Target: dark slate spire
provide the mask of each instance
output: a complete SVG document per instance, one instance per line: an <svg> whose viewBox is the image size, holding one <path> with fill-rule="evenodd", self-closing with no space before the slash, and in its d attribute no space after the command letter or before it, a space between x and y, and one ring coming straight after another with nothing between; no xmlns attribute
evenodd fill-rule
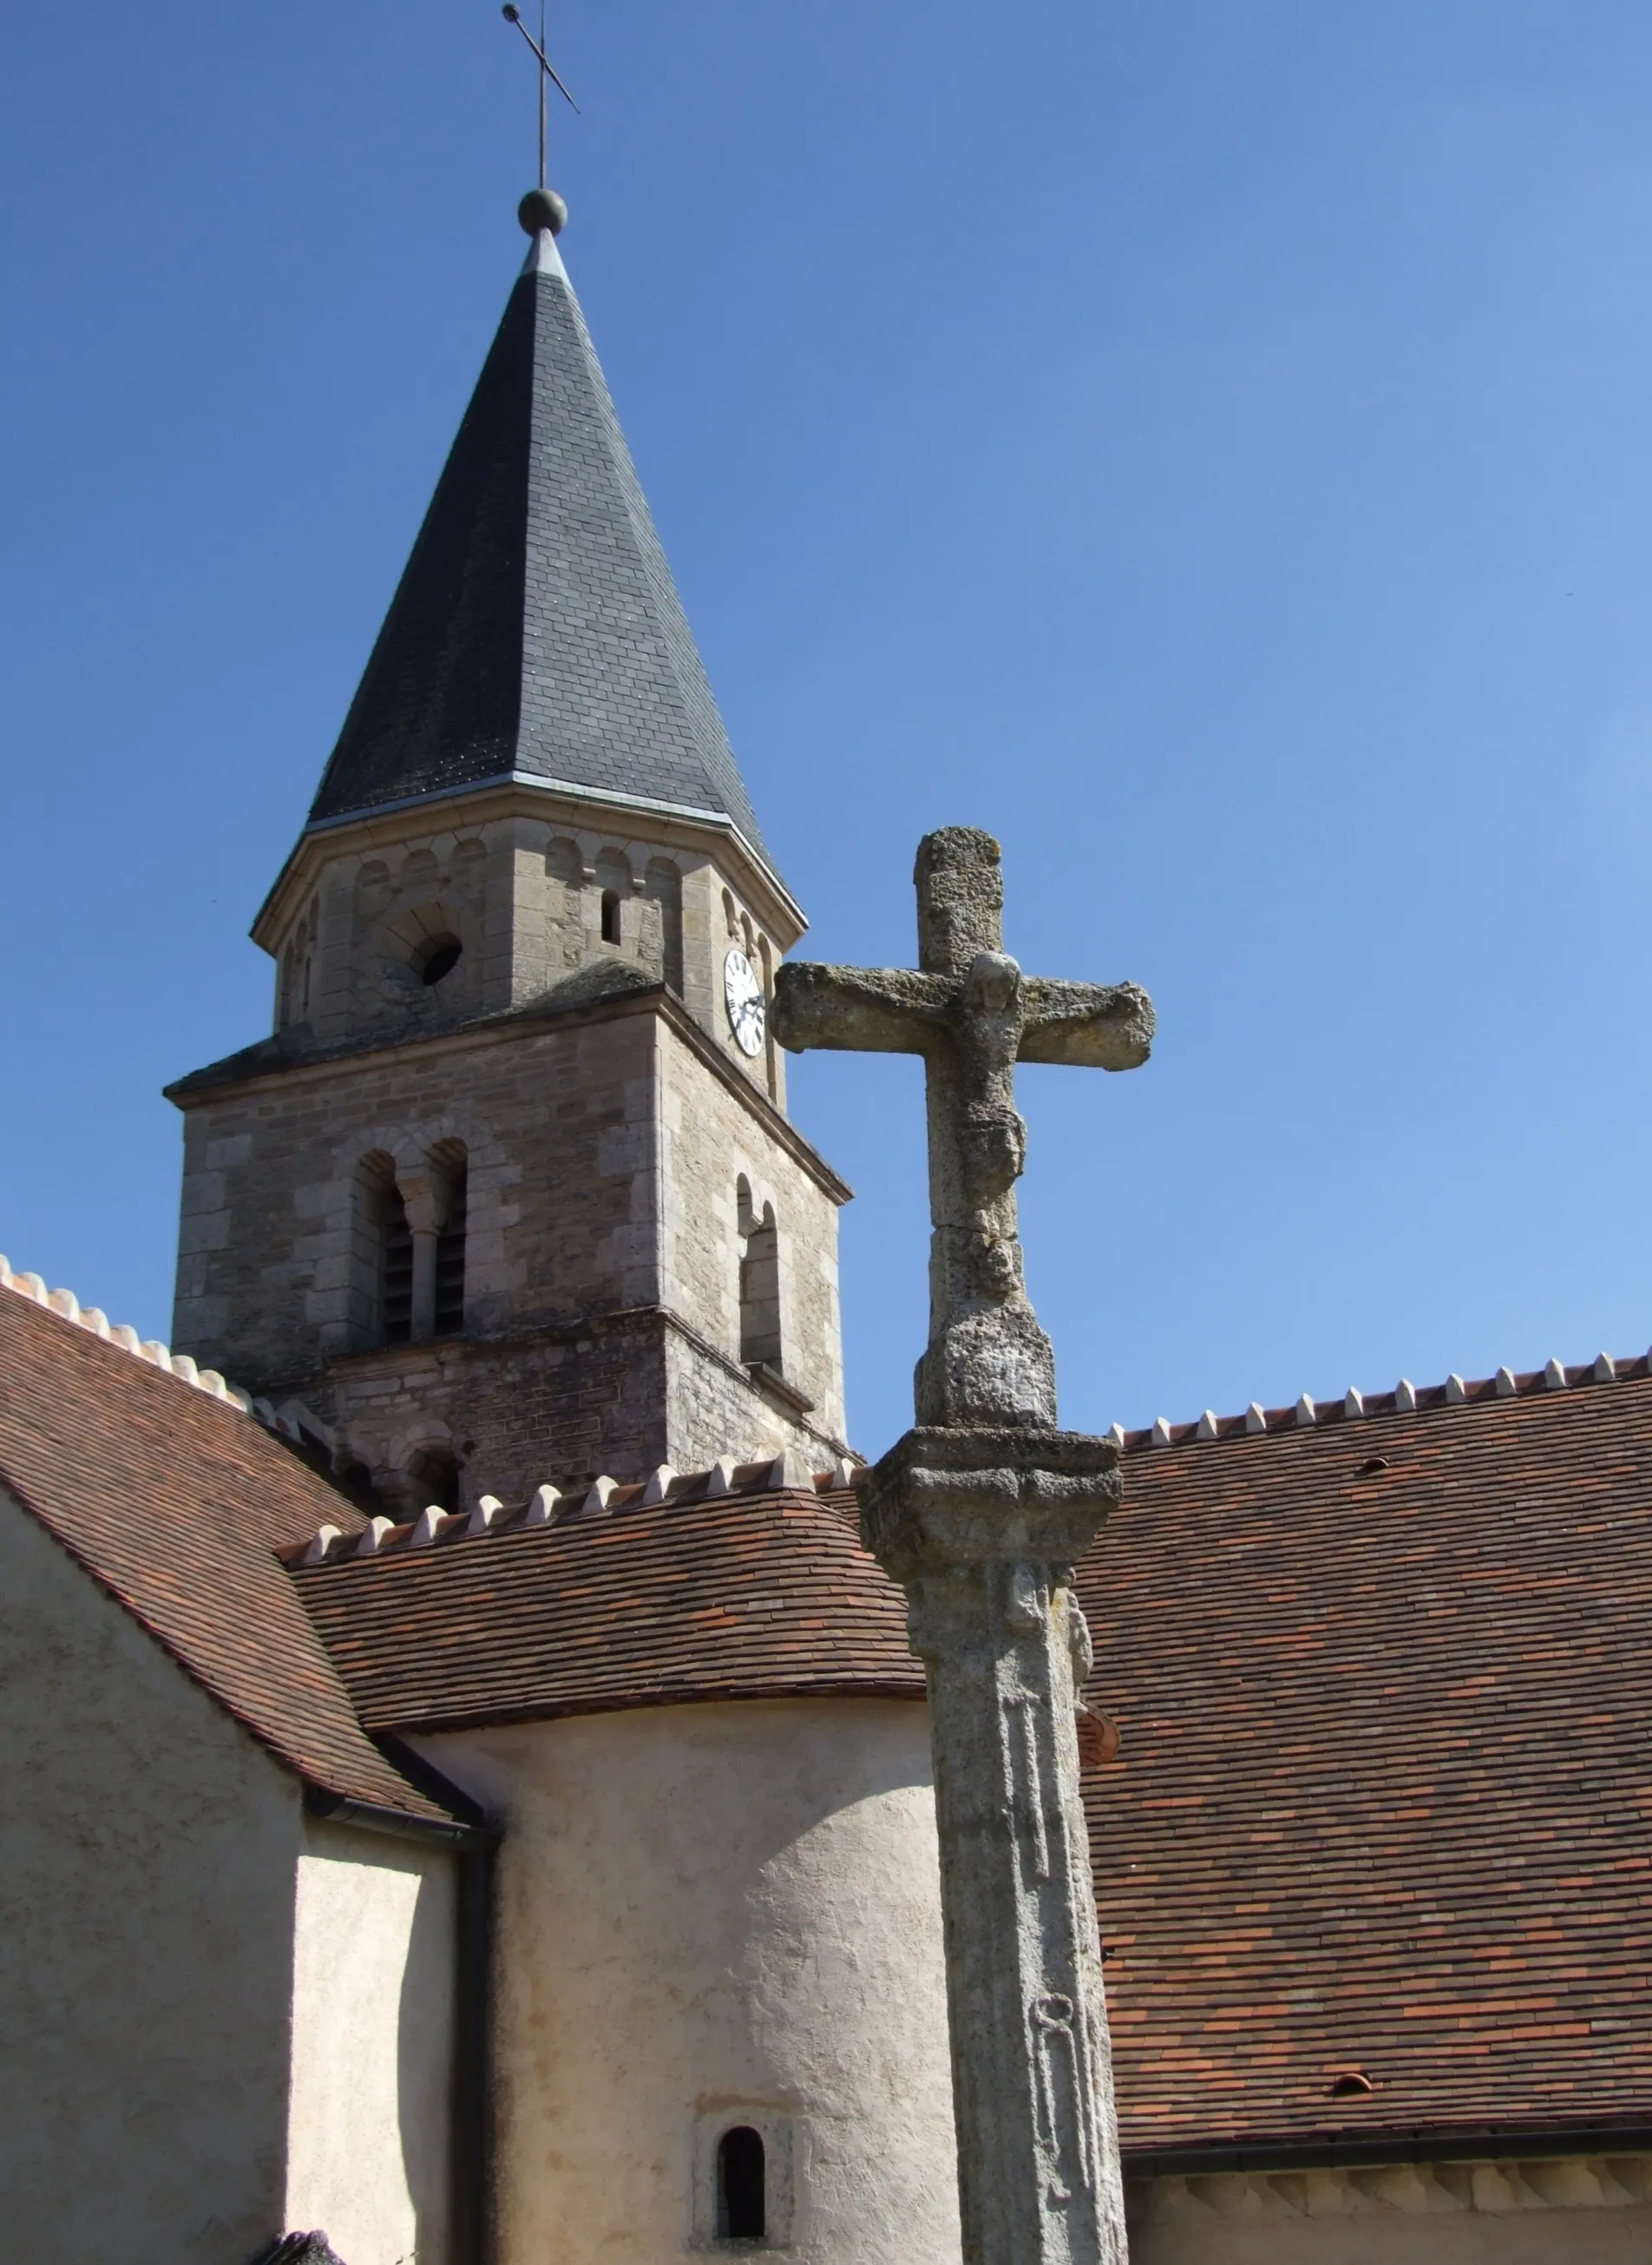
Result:
<svg viewBox="0 0 1652 2265"><path fill-rule="evenodd" d="M762 856L761 837L550 226L539 227L310 812L311 824L515 774L728 818ZM560 216L524 200L523 225Z"/></svg>

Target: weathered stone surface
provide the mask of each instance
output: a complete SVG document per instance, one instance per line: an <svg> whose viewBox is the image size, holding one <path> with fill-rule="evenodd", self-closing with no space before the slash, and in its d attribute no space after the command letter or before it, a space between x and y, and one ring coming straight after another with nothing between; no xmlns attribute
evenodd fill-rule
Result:
<svg viewBox="0 0 1652 2265"><path fill-rule="evenodd" d="M801 964L779 971L775 1028L782 1045L919 1052L925 1060L932 1217L930 1338L916 1374L917 1426L856 1483L865 1543L908 1594L910 1640L926 1665L934 1744L964 2265L1121 2265L1125 2235L1099 1939L1079 1781L1075 1708L1091 1655L1070 1571L1120 1490L1113 1443L1057 1431L1053 1355L1025 1293L1014 1188L1025 1163L1026 1126L1014 1107L1013 1067L1019 1058L1124 1069L1146 1060L1154 1027L1151 1001L1136 986L1095 987L1029 979L1002 950L999 845L975 829L948 828L925 838L917 856L921 969L872 971Z"/></svg>
<svg viewBox="0 0 1652 2265"><path fill-rule="evenodd" d="M723 964L736 944L765 975L801 932L801 916L764 868L707 825L592 810L576 798L515 785L468 797L461 811L439 803L377 815L303 836L254 930L277 963L275 1030L289 1052L336 1045L365 1037L396 1041L530 1005L602 964L671 986L733 1068L784 1107L783 1067L771 1047L753 1061L734 1042L723 1001ZM423 980L430 946L443 937L461 946L458 959L437 982Z"/></svg>
<svg viewBox="0 0 1652 2265"><path fill-rule="evenodd" d="M1119 1494L1116 1450L1106 1439L1024 1429L985 1432L929 1429L910 1431L857 1482L864 1540L907 1591L912 1645L927 1667L935 1757L964 2251L967 2265L1113 2265L1124 2255L1124 2217L1099 1939L1079 1779L1074 1706L1091 1660L1088 1635L1071 1588L1071 1567Z"/></svg>
<svg viewBox="0 0 1652 2265"><path fill-rule="evenodd" d="M917 1417L921 1424L1054 1424L1056 1415L1053 1353L1026 1300L1014 1188L1026 1161L1026 1126L1013 1105L1013 1070L1018 1058L1124 1070L1146 1060L1154 1027L1151 1001L1136 985L1095 986L1030 979L1001 948L1001 879L998 843L976 829L948 828L925 838L916 861L921 970L871 970L794 962L777 971L775 1035L790 1051L825 1048L916 1052L926 1060L932 1225L930 1339L916 1379Z"/></svg>
<svg viewBox="0 0 1652 2265"><path fill-rule="evenodd" d="M417 1467L433 1450L457 1460L466 1501L484 1491L520 1501L544 1477L641 1476L663 1460L685 1471L799 1447L824 1468L844 1449L835 1213L846 1190L741 1076L710 1049L669 994L630 990L544 1016L440 1033L186 1093L185 1201L174 1332L180 1349L278 1402L296 1396L316 1409L386 1497L418 1509ZM379 1341L380 1258L364 1168L394 1177L415 1234L437 1221L433 1165L462 1157L467 1187L462 1334L387 1346ZM741 1187L777 1220L776 1331L788 1402L741 1363Z"/></svg>

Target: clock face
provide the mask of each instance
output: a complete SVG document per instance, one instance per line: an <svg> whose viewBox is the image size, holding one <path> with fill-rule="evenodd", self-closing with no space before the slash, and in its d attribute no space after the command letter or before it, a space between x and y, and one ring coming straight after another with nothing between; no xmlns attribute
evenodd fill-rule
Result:
<svg viewBox="0 0 1652 2265"><path fill-rule="evenodd" d="M731 1032L741 1051L748 1057L755 1057L763 1048L765 1034L765 1005L761 986L747 956L739 949L730 950L724 963L724 987L726 1009Z"/></svg>

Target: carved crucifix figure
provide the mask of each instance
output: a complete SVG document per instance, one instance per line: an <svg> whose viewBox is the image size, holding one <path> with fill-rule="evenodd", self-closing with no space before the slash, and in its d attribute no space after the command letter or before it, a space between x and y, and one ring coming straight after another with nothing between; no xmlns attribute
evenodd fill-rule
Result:
<svg viewBox="0 0 1652 2265"><path fill-rule="evenodd" d="M1144 992L1029 979L1002 950L999 845L973 829L948 829L927 837L917 856L921 970L887 972L790 964L778 975L775 1032L784 1045L917 1052L926 1063L933 1227L930 1342L916 1373L918 1424L856 1482L865 1544L908 1594L910 1640L926 1666L931 1720L964 2265L1125 2265L1125 2237L1099 1937L1079 1777L1075 1708L1090 1662L1089 1637L1072 1590L1072 1569L1120 1493L1111 1442L1057 1430L1052 1352L1025 1296L1014 1192L1026 1149L1011 1082L1017 1059L1130 1067L1146 1060L1154 1021Z"/></svg>
<svg viewBox="0 0 1652 2265"><path fill-rule="evenodd" d="M1001 948L1002 884L998 842L977 829L950 827L927 836L917 855L920 970L870 970L794 962L778 971L775 1036L791 1051L823 1048L921 1053L926 1060L932 1226L930 1338L915 1383L920 1424L1055 1424L1054 1356L1026 1298L1014 1189L1026 1161L1025 1125L1014 1106L1013 1072L1017 1059L1126 1070L1146 1060L1153 1029L1152 1002L1136 985L1105 987L1027 977Z"/></svg>

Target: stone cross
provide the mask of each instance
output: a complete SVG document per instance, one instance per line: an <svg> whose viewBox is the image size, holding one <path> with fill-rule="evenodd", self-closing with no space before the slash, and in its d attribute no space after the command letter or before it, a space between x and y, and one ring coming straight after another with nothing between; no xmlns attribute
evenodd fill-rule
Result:
<svg viewBox="0 0 1652 2265"><path fill-rule="evenodd" d="M1014 1187L1025 1165L1025 1125L1013 1105L1013 1069L1017 1059L1124 1070L1146 1060L1154 1026L1151 1001L1136 985L1105 987L1027 977L1001 948L1002 885L998 842L976 829L950 827L927 836L917 852L920 970L872 970L790 962L778 971L774 1034L790 1051L822 1048L918 1053L925 1057L932 1223L930 1338L916 1379L916 1415L920 1424L1055 1424L1054 1356L1026 1298Z"/></svg>
<svg viewBox="0 0 1652 2265"><path fill-rule="evenodd" d="M1016 1059L1131 1067L1146 1060L1154 1025L1150 1001L1136 986L1103 987L1028 978L1002 950L999 845L974 829L949 828L925 838L918 855L920 970L883 972L789 963L778 972L774 1030L782 1045L921 1052L926 1062L932 1215L930 1339L916 1375L917 1425L856 1482L865 1543L907 1593L913 1650L925 1661L931 1715L964 2265L1124 2265L1125 2239L1099 1939L1079 1776L1075 1711L1091 1662L1088 1635L1072 1589L1072 1569L1119 1494L1116 1451L1109 1441L1056 1430L1053 1355L1026 1298L1013 1191L1025 1159L1025 1128L1013 1104Z"/></svg>

